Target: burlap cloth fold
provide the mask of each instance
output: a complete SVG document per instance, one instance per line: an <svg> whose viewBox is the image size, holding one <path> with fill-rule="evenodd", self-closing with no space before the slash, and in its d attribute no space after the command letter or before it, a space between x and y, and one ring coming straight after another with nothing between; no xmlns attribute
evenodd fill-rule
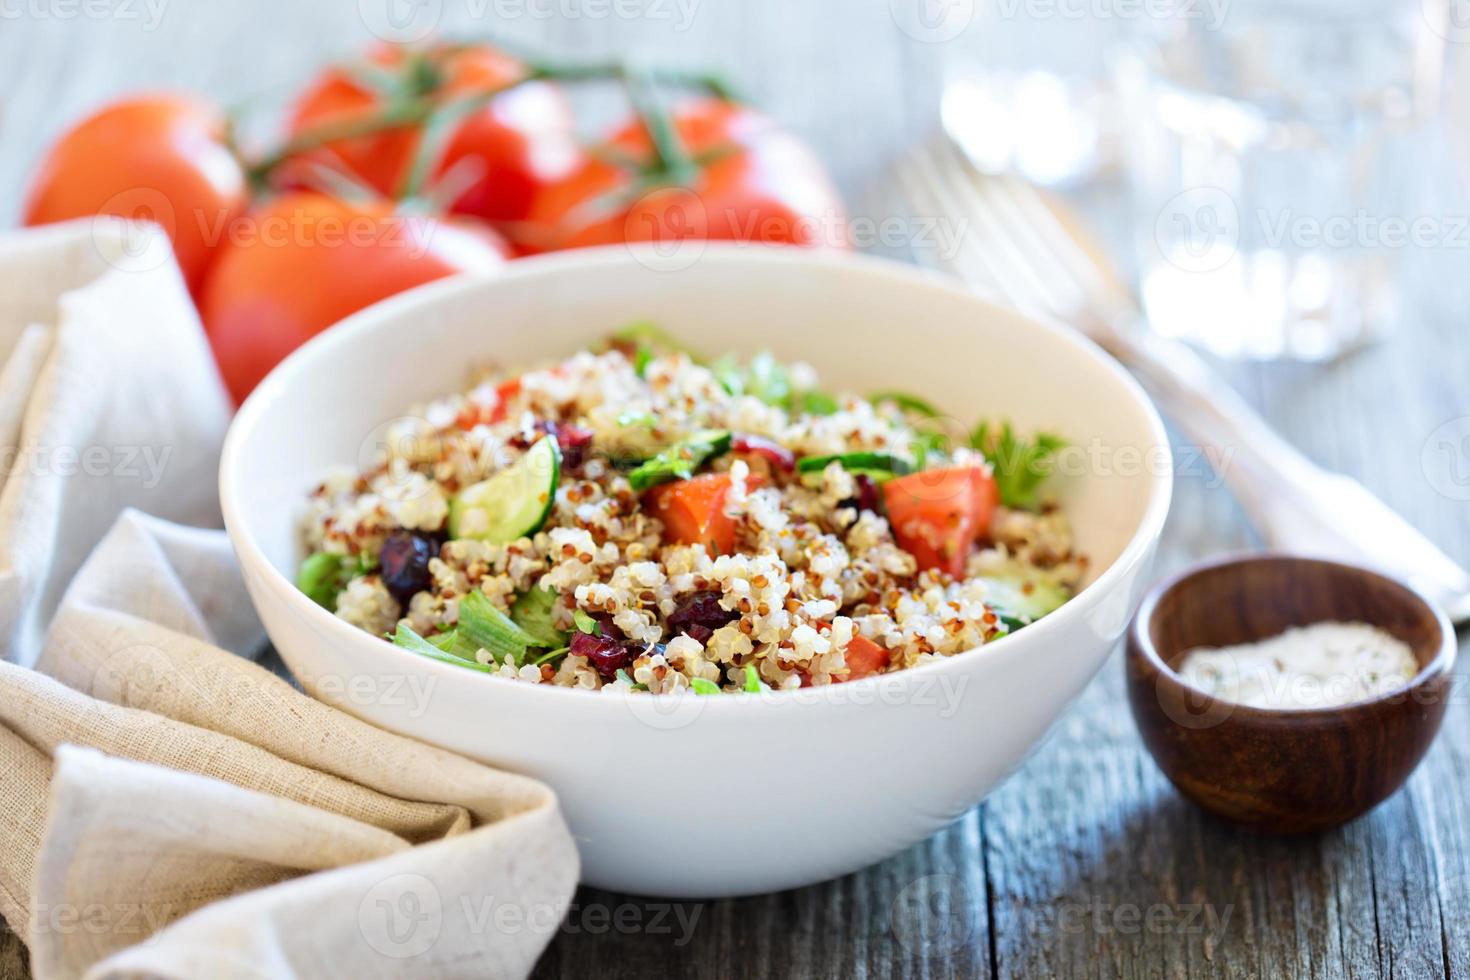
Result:
<svg viewBox="0 0 1470 980"><path fill-rule="evenodd" d="M7 643L0 688L0 914L28 943L36 977L513 977L526 975L559 923L578 877L577 854L549 788L383 731L312 700L242 655L258 649L262 636L223 532L186 526L216 522L215 469L228 410L192 308L164 240L139 226L85 223L0 238L0 621Z"/></svg>

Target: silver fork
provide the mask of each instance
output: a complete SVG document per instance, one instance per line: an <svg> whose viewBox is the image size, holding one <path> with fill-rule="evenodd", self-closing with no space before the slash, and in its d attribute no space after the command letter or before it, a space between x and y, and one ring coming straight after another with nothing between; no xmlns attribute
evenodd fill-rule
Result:
<svg viewBox="0 0 1470 980"><path fill-rule="evenodd" d="M1225 461L1220 474L1271 548L1370 565L1409 581L1440 605L1455 622L1470 620L1470 575L1431 541L1354 479L1320 468L1283 439L1190 347L1149 330L1133 294L1120 283L1074 217L1015 175L982 172L947 135L913 151L897 166L898 187L915 213L967 221L953 256L924 256L966 284L1032 316L1063 322L1080 330L1128 366L1167 413L1212 461Z"/></svg>

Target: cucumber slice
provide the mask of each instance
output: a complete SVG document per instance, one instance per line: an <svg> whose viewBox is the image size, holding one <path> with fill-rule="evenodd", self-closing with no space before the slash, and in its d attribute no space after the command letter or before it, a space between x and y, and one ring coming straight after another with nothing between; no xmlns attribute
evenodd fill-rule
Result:
<svg viewBox="0 0 1470 980"><path fill-rule="evenodd" d="M639 465L627 475L634 492L641 492L657 484L690 478L703 463L730 451L732 434L727 430L702 430Z"/></svg>
<svg viewBox="0 0 1470 980"><path fill-rule="evenodd" d="M1068 591L1043 571L1013 567L1007 567L989 575L979 577L987 586L987 601L1013 630L1037 620L1063 605L1070 597Z"/></svg>
<svg viewBox="0 0 1470 980"><path fill-rule="evenodd" d="M797 468L801 482L808 487L821 488L824 469L833 462L839 462L852 476L865 475L878 484L913 471L913 467L904 459L888 454L869 452L857 452L845 454L801 458L797 462Z"/></svg>
<svg viewBox="0 0 1470 980"><path fill-rule="evenodd" d="M870 475L880 473L888 477L907 474L913 471L912 465L906 460L890 454L871 452L854 452L845 454L805 457L797 461L797 468L799 473L819 473L834 461L842 464L843 468L855 473L862 472Z"/></svg>
<svg viewBox="0 0 1470 980"><path fill-rule="evenodd" d="M549 435L539 440L515 463L491 477L465 488L450 501L448 525L451 539L468 538L495 543L508 543L533 534L544 525L553 507L560 474L561 456L556 440Z"/></svg>

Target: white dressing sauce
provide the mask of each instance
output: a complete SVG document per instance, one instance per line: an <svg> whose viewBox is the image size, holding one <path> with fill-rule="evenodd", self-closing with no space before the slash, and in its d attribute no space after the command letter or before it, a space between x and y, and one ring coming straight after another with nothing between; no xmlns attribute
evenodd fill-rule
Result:
<svg viewBox="0 0 1470 980"><path fill-rule="evenodd" d="M1409 646L1381 629L1361 622L1324 622L1291 629L1263 641L1222 648L1198 648L1187 652L1178 671L1187 683L1220 699L1256 708L1292 710L1332 707L1369 700L1404 686L1419 672L1418 664Z"/></svg>

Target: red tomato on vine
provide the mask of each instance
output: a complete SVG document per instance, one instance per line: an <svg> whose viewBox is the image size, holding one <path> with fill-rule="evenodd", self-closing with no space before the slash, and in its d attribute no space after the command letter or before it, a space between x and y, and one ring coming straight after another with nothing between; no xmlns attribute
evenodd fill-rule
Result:
<svg viewBox="0 0 1470 980"><path fill-rule="evenodd" d="M496 223L514 223L527 218L533 198L545 184L562 179L581 162L571 110L563 91L552 82L532 80L519 83L456 121L428 178L446 182L455 192L449 209ZM526 65L489 45L443 45L420 49L384 45L370 52L364 65L332 67L321 75L298 100L291 115L290 135L387 116L412 99L441 107L480 93L490 93L526 77ZM340 170L392 199L402 192L430 119L420 119L373 133L334 140L302 154L300 158Z"/></svg>
<svg viewBox="0 0 1470 980"><path fill-rule="evenodd" d="M244 211L248 197L245 172L227 142L227 120L217 108L200 99L178 94L153 94L126 98L105 106L67 131L48 151L37 168L23 208L23 223L30 226L105 214L154 221L168 233L186 283L196 293L230 223Z"/></svg>
<svg viewBox="0 0 1470 980"><path fill-rule="evenodd" d="M824 168L807 145L755 110L723 99L705 98L683 104L671 113L672 128L693 167L683 175L660 172L653 141L641 119L626 124L573 175L544 189L533 204L528 233L542 249L560 249L624 242L664 242L702 239L846 248L844 207Z"/></svg>
<svg viewBox="0 0 1470 980"><path fill-rule="evenodd" d="M493 272L509 252L501 237L473 219L444 219L398 212L390 202L351 203L312 191L285 194L238 221L207 281L201 299L203 319L226 385L238 403L281 359L328 326L373 303L413 287L454 274Z"/></svg>

